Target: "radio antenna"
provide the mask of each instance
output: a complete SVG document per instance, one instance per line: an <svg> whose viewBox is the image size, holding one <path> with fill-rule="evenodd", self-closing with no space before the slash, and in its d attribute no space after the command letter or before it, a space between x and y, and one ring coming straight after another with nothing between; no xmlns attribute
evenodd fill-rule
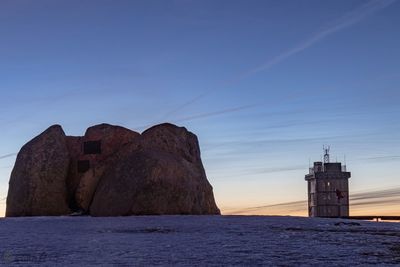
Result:
<svg viewBox="0 0 400 267"><path fill-rule="evenodd" d="M325 146L324 144L323 148L324 154L324 163L329 163L330 161L330 156L329 154L330 150L330 146Z"/></svg>

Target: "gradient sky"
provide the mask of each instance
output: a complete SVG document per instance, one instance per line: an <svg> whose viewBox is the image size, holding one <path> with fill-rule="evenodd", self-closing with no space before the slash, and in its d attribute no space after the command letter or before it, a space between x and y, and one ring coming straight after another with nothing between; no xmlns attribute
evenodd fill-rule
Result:
<svg viewBox="0 0 400 267"><path fill-rule="evenodd" d="M121 125L141 132L150 125L167 121L186 127L199 137L203 160L209 180L213 186L217 203L224 213L263 214L306 214L297 202L306 199L306 184L304 177L310 161L320 160L323 144L331 144L332 159L342 161L345 155L351 173L350 190L357 204L351 213L378 213L384 210L388 214L400 214L400 185L398 168L400 160L400 0L367 1L351 0L314 1L310 0L274 1L193 1L189 0L157 1L105 1L1 0L0 8L0 214L4 213L9 177L17 153L22 145L52 124L61 124L68 135L82 135L88 126L104 122ZM278 203L288 203L289 207L279 206L269 206Z"/></svg>

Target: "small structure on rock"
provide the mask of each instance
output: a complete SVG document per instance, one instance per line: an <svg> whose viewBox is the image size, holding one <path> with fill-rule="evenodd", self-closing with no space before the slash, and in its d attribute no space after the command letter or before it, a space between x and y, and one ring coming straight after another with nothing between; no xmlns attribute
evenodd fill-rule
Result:
<svg viewBox="0 0 400 267"><path fill-rule="evenodd" d="M308 183L308 211L309 217L349 217L349 191L348 180L351 176L351 173L346 171L346 165L342 165L338 162L334 163L330 162L329 147L324 148L324 162L314 162L313 167L309 167L309 174L305 175L305 179Z"/></svg>
<svg viewBox="0 0 400 267"><path fill-rule="evenodd" d="M200 156L200 149L196 135L181 127L166 123L152 127L141 134L119 126L101 124L88 128L83 137L66 136L61 126L57 125L52 126L22 147L19 153L10 179L7 199L6 216L33 216L66 215L76 212L97 216L149 215L168 214L221 214L215 202L212 188L207 179Z"/></svg>

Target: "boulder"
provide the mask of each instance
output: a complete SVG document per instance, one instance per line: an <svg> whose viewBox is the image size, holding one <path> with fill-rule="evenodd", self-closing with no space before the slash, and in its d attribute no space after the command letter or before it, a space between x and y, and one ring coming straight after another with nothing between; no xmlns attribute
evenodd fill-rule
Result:
<svg viewBox="0 0 400 267"><path fill-rule="evenodd" d="M101 141L101 153L95 154L84 154L75 158L78 160L90 160L90 169L82 174L77 174L79 178L79 183L74 194L75 198L75 203L78 209L82 210L87 213L97 187L100 178L106 169L113 169L113 166L107 164L108 159L121 149L131 143L140 136L140 134L123 127L106 124L101 124L89 128L86 132L82 142L92 142Z"/></svg>
<svg viewBox="0 0 400 267"><path fill-rule="evenodd" d="M200 152L197 137L184 128L169 124L162 124L145 131L136 143L120 152L110 163L113 167L106 170L101 178L90 209L90 214L96 216L137 215L175 214L221 214L215 203L211 186L208 181L200 157Z"/></svg>
<svg viewBox="0 0 400 267"><path fill-rule="evenodd" d="M60 125L53 125L41 134L23 146L17 157L16 163L12 172L9 184L9 189L7 198L6 217L17 216L65 215L69 213L68 199L66 183L70 159L66 141L65 135Z"/></svg>
<svg viewBox="0 0 400 267"><path fill-rule="evenodd" d="M10 181L6 216L65 215L76 211L95 216L110 216L172 214L221 214L215 203L212 188L208 181L201 161L199 144L196 135L181 127L166 123L152 127L141 134L119 126L102 124L90 127L82 137L66 136L60 126L54 125L24 146L19 153Z"/></svg>

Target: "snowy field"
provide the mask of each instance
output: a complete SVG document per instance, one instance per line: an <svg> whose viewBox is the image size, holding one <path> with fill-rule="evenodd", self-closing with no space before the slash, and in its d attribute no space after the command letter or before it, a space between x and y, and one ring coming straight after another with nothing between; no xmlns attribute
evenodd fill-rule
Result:
<svg viewBox="0 0 400 267"><path fill-rule="evenodd" d="M383 265L400 265L400 223L382 223L344 220L338 219L314 219L294 217L220 216L144 216L138 217L93 218L89 217L56 217L10 218L0 219L0 264L5 265L36 265L59 266L71 265L80 266L104 266L121 265L125 266L172 265L198 266L211 265L238 265L242 266L267 265L289 266L310 265L347 266L376 264Z"/></svg>

